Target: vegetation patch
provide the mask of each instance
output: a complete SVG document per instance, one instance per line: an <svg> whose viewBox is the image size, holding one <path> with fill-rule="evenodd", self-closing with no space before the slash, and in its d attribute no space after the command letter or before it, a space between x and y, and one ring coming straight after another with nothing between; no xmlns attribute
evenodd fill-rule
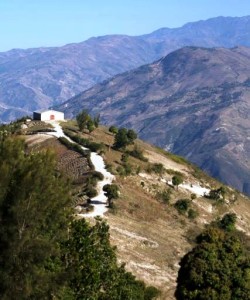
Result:
<svg viewBox="0 0 250 300"><path fill-rule="evenodd" d="M84 147L88 148L91 152L95 152L99 153L103 151L104 151L105 147L103 143L101 143L93 142L88 139L81 137L80 136L75 134L70 131L65 129L64 131L65 135L66 135L75 142L79 144Z"/></svg>

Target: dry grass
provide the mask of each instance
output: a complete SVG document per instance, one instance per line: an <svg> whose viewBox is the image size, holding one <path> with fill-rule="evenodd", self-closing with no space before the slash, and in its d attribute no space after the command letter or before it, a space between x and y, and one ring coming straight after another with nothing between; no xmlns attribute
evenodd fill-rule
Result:
<svg viewBox="0 0 250 300"><path fill-rule="evenodd" d="M179 214L172 205L179 199L190 198L192 192L182 189L176 190L172 189L170 204L165 204L157 200L155 196L157 192L169 188L162 180L169 181L173 175L166 173L159 175L153 173L148 174L144 171L147 167L147 163L129 156L129 163L135 167L140 166L143 174L135 174L131 176L123 177L116 175L116 183L119 187L121 194L119 199L115 200L116 209L107 213L106 217L110 226L111 241L117 248L119 260L126 263L126 268L148 284L154 285L160 288L162 292L160 299L174 299L175 283L178 271L178 263L185 253L193 247L195 238L201 231L205 224L230 211L237 213L238 217L237 225L242 231L250 232L250 201L229 188L226 198L227 204L217 205L211 200L201 197L194 199L191 205L200 215L194 220L190 220L185 216ZM186 181L193 184L202 181L204 185L215 186L219 185L218 181L206 177L201 174L199 180L193 176L194 168L188 164L182 164L178 161L172 161L171 157L152 146L137 139L136 144L143 150L151 163L162 163L166 169L170 169L185 174ZM105 127L101 126L90 134L84 133L84 137L96 142L103 142L106 146L104 157L107 164L112 164L114 171L121 163L121 152L112 149L114 137ZM70 125L72 129L77 130L73 121ZM235 194L237 194L237 200L235 200ZM58 147L57 152L61 152Z"/></svg>

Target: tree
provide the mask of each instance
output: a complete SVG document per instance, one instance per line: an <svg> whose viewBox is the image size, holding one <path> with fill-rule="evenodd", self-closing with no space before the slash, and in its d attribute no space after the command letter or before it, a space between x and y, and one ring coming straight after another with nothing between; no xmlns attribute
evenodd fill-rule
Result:
<svg viewBox="0 0 250 300"><path fill-rule="evenodd" d="M227 231L231 231L235 230L235 226L237 218L236 214L234 213L228 213L223 216L222 220L220 220L218 226L219 224L219 227Z"/></svg>
<svg viewBox="0 0 250 300"><path fill-rule="evenodd" d="M89 133L93 132L95 128L95 124L93 120L91 119L90 118L87 122L86 126L89 132Z"/></svg>
<svg viewBox="0 0 250 300"><path fill-rule="evenodd" d="M105 193L106 198L107 196L108 202L110 207L112 207L113 203L113 199L117 199L119 196L119 189L117 185L113 184L106 184L105 186L104 184L103 190Z"/></svg>
<svg viewBox="0 0 250 300"><path fill-rule="evenodd" d="M177 280L177 288L175 294L177 300L201 299L206 300L210 299L219 300L243 299L250 300L250 260L249 252L243 244L237 235L224 231L217 227L211 227L197 238L198 245L190 252L184 256L180 263L180 268Z"/></svg>
<svg viewBox="0 0 250 300"><path fill-rule="evenodd" d="M85 129L86 129L91 133L96 128L99 126L100 119L100 115L98 115L93 118L91 118L91 117L86 110L82 110L76 117L77 123L80 130L82 131Z"/></svg>
<svg viewBox="0 0 250 300"><path fill-rule="evenodd" d="M76 120L80 130L83 131L86 127L88 122L91 118L87 111L85 110L81 111L76 117Z"/></svg>
<svg viewBox="0 0 250 300"><path fill-rule="evenodd" d="M183 177L180 175L176 175L172 177L172 184L175 186L177 186L177 190L178 190L178 186L182 183L183 183Z"/></svg>
<svg viewBox="0 0 250 300"><path fill-rule="evenodd" d="M61 248L60 243L67 238L67 227L70 220L71 211L68 207L70 203L69 188L67 183L55 170L56 165L54 155L48 151L41 151L37 153L27 153L24 141L17 138L9 137L0 142L0 254L0 299L50 299L59 292L64 283L63 277L64 269L60 259Z"/></svg>
<svg viewBox="0 0 250 300"><path fill-rule="evenodd" d="M109 127L109 132L114 133L112 134L117 134L118 132L118 128L112 125L112 126Z"/></svg>
<svg viewBox="0 0 250 300"><path fill-rule="evenodd" d="M114 148L117 149L125 149L127 145L133 144L134 140L137 138L137 134L132 130L128 130L125 128L120 128L116 134L115 137Z"/></svg>
<svg viewBox="0 0 250 300"><path fill-rule="evenodd" d="M135 279L133 275L125 270L124 265L118 266L115 252L115 248L110 245L109 238L109 227L105 222L98 219L93 227L83 219L72 222L69 240L65 244L65 263L67 266L67 273L69 277L69 287L73 293L72 299L99 299L108 300L137 299L139 300L152 299L159 293L158 290L152 287L146 287L144 283Z"/></svg>
<svg viewBox="0 0 250 300"><path fill-rule="evenodd" d="M137 137L137 135L135 131L131 129L129 129L127 133L127 136L129 144L133 144L134 141Z"/></svg>

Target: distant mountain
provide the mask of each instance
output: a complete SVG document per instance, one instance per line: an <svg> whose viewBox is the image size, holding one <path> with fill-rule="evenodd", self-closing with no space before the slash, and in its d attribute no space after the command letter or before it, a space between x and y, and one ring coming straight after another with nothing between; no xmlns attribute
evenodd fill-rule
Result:
<svg viewBox="0 0 250 300"><path fill-rule="evenodd" d="M142 139L184 156L214 176L244 192L250 195L250 48L242 47L231 49L210 49L191 47L187 47L171 53L165 57L151 64L142 66L135 70L118 75L113 78L95 86L68 101L59 107L67 113L68 117L73 117L82 109L88 109L92 114L101 113L102 122L136 129Z"/></svg>
<svg viewBox="0 0 250 300"><path fill-rule="evenodd" d="M250 46L250 16L237 18L227 17L219 17L207 20L187 24L180 28L173 29L163 28L147 35L137 36L114 35L92 38L84 42L55 48L42 48L23 50L16 49L0 54L0 121L9 121L34 110L48 107L62 102L99 82L118 74L156 60L172 51L185 46L220 47L233 47L239 45Z"/></svg>

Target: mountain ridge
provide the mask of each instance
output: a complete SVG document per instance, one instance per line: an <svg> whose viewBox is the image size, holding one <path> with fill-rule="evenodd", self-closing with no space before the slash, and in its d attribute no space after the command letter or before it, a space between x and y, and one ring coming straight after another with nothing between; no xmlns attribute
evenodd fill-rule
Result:
<svg viewBox="0 0 250 300"><path fill-rule="evenodd" d="M69 117L75 116L80 109L87 109L94 114L101 113L102 121L106 124L113 124L134 128L142 139L186 157L211 174L242 191L249 194L250 158L249 123L250 105L249 101L250 89L250 49L245 47L237 47L232 49L220 48L209 49L194 47L187 47L178 50L155 62L124 73L105 81L74 97L59 107Z"/></svg>
<svg viewBox="0 0 250 300"><path fill-rule="evenodd" d="M110 35L92 38L80 43L72 43L61 47L33 48L24 50L16 49L0 53L0 78L1 82L0 89L0 121L8 122L24 114L28 114L34 110L46 108L61 103L95 84L125 71L133 69L156 60L172 51L184 46L229 47L240 45L250 46L250 16L232 18L227 17L210 19L206 21L193 22L176 29L170 29L155 31L149 34L139 36L117 35ZM226 34L224 28L228 28Z"/></svg>

